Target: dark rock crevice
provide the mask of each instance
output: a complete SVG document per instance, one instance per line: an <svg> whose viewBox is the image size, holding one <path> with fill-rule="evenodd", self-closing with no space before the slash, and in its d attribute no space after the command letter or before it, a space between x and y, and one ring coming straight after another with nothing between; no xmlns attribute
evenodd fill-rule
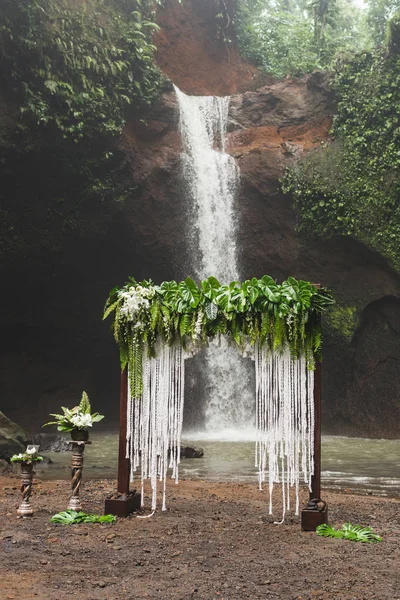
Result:
<svg viewBox="0 0 400 600"><path fill-rule="evenodd" d="M400 406L398 400L400 393L400 371L399 367L400 355L400 299L390 295L379 298L368 304L363 311L359 326L351 344L351 364L347 385L343 393L344 397L341 408L342 416L345 422L344 434L355 428L360 429L365 436L388 437L398 437L399 433L398 426L400 419Z"/></svg>

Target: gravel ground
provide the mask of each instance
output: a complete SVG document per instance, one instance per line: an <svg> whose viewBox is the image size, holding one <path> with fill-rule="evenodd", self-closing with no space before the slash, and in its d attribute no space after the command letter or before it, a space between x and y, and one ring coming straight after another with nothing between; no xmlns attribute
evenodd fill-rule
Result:
<svg viewBox="0 0 400 600"><path fill-rule="evenodd" d="M126 519L119 519L115 525L53 525L48 522L51 515L66 508L70 489L66 481L37 481L33 498L34 516L28 519L18 519L15 512L19 498L19 480L14 477L0 477L0 599L86 600L189 599L225 600L248 599L317 600L400 600L400 500L335 493L323 494L329 505L331 525L339 526L348 521L370 526L385 539L379 544L364 544L321 538L310 532L301 532L298 517L289 515L285 524L275 526L267 514L267 494L259 492L254 485L185 480L169 486L168 512L158 512L150 519L139 519L134 515ZM84 481L81 497L86 512L102 513L105 496L115 490L115 482L108 480ZM279 517L279 490L277 490L277 517ZM307 496L305 490L302 495L304 502Z"/></svg>

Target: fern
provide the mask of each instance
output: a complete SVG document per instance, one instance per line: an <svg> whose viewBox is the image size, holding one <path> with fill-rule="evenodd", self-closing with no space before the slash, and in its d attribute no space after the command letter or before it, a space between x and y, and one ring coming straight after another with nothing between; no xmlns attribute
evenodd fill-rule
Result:
<svg viewBox="0 0 400 600"><path fill-rule="evenodd" d="M81 413L87 414L91 414L91 406L87 393L83 391L81 400L79 405L79 409Z"/></svg>
<svg viewBox="0 0 400 600"><path fill-rule="evenodd" d="M143 342L137 334L133 339L132 348L132 357L130 365L131 381L131 393L133 397L137 399L140 398L143 392Z"/></svg>
<svg viewBox="0 0 400 600"><path fill-rule="evenodd" d="M282 317L277 317L274 322L273 335L273 350L282 353L284 349L286 340L285 337L285 323Z"/></svg>
<svg viewBox="0 0 400 600"><path fill-rule="evenodd" d="M123 371L126 367L129 361L129 355L127 347L124 345L120 344L119 351L120 349L120 362L121 370Z"/></svg>
<svg viewBox="0 0 400 600"><path fill-rule="evenodd" d="M150 308L150 327L152 331L155 331L156 327L157 327L161 311L160 308L160 304L159 300L155 300L152 304Z"/></svg>
<svg viewBox="0 0 400 600"><path fill-rule="evenodd" d="M322 345L322 334L319 322L315 327L315 328L312 332L312 349L315 357L319 360L321 359Z"/></svg>
<svg viewBox="0 0 400 600"><path fill-rule="evenodd" d="M260 344L263 345L267 340L270 334L271 322L270 316L268 312L263 312L261 316L260 340Z"/></svg>
<svg viewBox="0 0 400 600"><path fill-rule="evenodd" d="M115 339L117 343L119 343L120 323L120 313L121 307L119 303L116 307L115 312L113 327L114 339Z"/></svg>
<svg viewBox="0 0 400 600"><path fill-rule="evenodd" d="M116 308L120 301L119 299L113 303L106 308L103 315L103 320L105 320Z"/></svg>
<svg viewBox="0 0 400 600"><path fill-rule="evenodd" d="M250 341L251 345L255 345L254 344L259 338L260 333L259 328L259 318L257 314L256 314L252 316L252 335Z"/></svg>

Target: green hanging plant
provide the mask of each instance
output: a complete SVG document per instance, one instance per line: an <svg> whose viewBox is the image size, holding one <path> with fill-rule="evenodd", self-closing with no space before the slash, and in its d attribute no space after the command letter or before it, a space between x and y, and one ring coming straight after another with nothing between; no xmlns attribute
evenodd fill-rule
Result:
<svg viewBox="0 0 400 600"><path fill-rule="evenodd" d="M249 343L251 347L256 343L267 352L283 353L288 347L294 360L305 355L309 368L314 369L316 360L320 360L322 341L320 322L320 315L334 301L329 291L305 281L289 278L280 285L268 275L259 279L253 278L242 283L235 281L222 286L215 277L210 277L197 286L191 277L181 282L171 281L156 285L151 281L136 282L135 278L130 278L127 284L121 288L113 288L105 306L104 319L113 314L114 318L113 325L114 336L120 348L121 367L129 366L130 387L132 396L139 399L143 390L142 372L143 352L147 352L148 356L156 356L158 343L167 344L179 343L184 348L202 346L217 335L226 334L242 351Z"/></svg>

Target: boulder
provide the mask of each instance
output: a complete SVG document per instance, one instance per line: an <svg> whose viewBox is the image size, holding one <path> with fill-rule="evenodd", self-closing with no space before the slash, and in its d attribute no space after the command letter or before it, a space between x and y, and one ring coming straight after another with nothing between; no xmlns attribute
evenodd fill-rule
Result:
<svg viewBox="0 0 400 600"><path fill-rule="evenodd" d="M54 433L38 433L31 437L31 443L35 444L40 446L40 452L65 452L70 451L71 447L69 443L69 438L65 435Z"/></svg>
<svg viewBox="0 0 400 600"><path fill-rule="evenodd" d="M181 455L180 453L181 458L202 458L204 455L204 449L198 446L181 446Z"/></svg>
<svg viewBox="0 0 400 600"><path fill-rule="evenodd" d="M26 431L21 427L17 424L6 417L3 412L0 411L0 435L1 435L7 438L14 439L18 440L20 443L24 444L28 443L28 435Z"/></svg>
<svg viewBox="0 0 400 600"><path fill-rule="evenodd" d="M2 459L0 459L0 475L10 475L13 471L12 467L6 460Z"/></svg>
<svg viewBox="0 0 400 600"><path fill-rule="evenodd" d="M9 460L13 454L24 452L28 441L28 435L24 429L9 419L0 410L0 459L4 459Z"/></svg>

